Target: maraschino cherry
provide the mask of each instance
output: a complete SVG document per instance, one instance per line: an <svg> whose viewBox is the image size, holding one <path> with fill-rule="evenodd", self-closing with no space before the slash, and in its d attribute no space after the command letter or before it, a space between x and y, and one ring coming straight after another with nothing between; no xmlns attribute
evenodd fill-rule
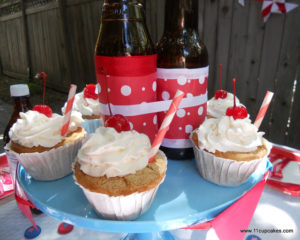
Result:
<svg viewBox="0 0 300 240"><path fill-rule="evenodd" d="M228 107L226 111L226 116L232 116L235 120L238 119L243 119L247 117L248 115L247 109L243 106L236 106L236 86L235 88L236 83L236 79L234 78L233 77L233 81L234 99L234 106L232 107Z"/></svg>
<svg viewBox="0 0 300 240"><path fill-rule="evenodd" d="M120 114L116 114L108 118L105 122L105 127L110 127L114 128L117 132L128 131L130 130L130 125L128 121L124 116Z"/></svg>
<svg viewBox="0 0 300 240"><path fill-rule="evenodd" d="M110 114L110 117L105 121L104 126L106 127L110 127L114 128L117 132L128 131L131 129L130 126L129 122L127 118L120 114L117 114L113 115L111 109L109 98L108 90L108 85L107 76L102 66L101 70L105 79L105 83L106 95L108 105Z"/></svg>
<svg viewBox="0 0 300 240"><path fill-rule="evenodd" d="M223 90L222 91L221 76L221 64L219 64L219 80L220 90L217 90L215 93L214 98L217 99L222 98L220 99L225 99L227 96L227 91Z"/></svg>
<svg viewBox="0 0 300 240"><path fill-rule="evenodd" d="M41 104L43 105L35 105L32 110L41 113L50 118L51 116L52 118L52 112L51 108L47 105Z"/></svg>
<svg viewBox="0 0 300 240"><path fill-rule="evenodd" d="M96 85L94 84L88 84L84 89L84 98L90 98L96 100L98 99L98 94L96 92Z"/></svg>
<svg viewBox="0 0 300 240"><path fill-rule="evenodd" d="M43 114L48 117L52 117L52 112L51 108L47 105L44 104L45 94L46 85L46 81L47 75L43 72L39 73L35 76L38 79L43 79L43 87L42 104L40 105L35 105L32 110Z"/></svg>

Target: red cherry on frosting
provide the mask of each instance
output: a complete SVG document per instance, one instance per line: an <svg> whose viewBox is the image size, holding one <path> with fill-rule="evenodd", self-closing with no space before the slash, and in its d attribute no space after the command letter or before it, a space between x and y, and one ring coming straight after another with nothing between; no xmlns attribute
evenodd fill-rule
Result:
<svg viewBox="0 0 300 240"><path fill-rule="evenodd" d="M217 90L215 93L214 98L217 99L222 98L220 99L225 99L227 96L227 91L223 90Z"/></svg>
<svg viewBox="0 0 300 240"><path fill-rule="evenodd" d="M32 110L41 113L50 118L51 116L52 118L52 112L51 108L47 105L35 105Z"/></svg>
<svg viewBox="0 0 300 240"><path fill-rule="evenodd" d="M226 112L226 116L232 116L235 120L238 119L243 119L247 117L248 115L247 109L243 106L234 106L236 107L231 107L227 108Z"/></svg>
<svg viewBox="0 0 300 240"><path fill-rule="evenodd" d="M108 118L105 122L105 127L110 127L114 128L117 132L125 131L129 131L130 129L130 125L128 121L124 116L120 114L116 114Z"/></svg>
<svg viewBox="0 0 300 240"><path fill-rule="evenodd" d="M96 100L98 99L98 94L96 94L96 85L94 84L88 84L84 89L84 97L86 98L90 98Z"/></svg>

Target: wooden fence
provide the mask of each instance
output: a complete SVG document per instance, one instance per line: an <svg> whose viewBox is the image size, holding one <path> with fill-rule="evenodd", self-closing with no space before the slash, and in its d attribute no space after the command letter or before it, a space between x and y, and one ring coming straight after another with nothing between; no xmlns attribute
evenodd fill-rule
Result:
<svg viewBox="0 0 300 240"><path fill-rule="evenodd" d="M199 34L208 49L210 67L208 92L210 98L218 87L217 80L218 65L222 63L222 81L225 89L232 91L232 78L237 77L237 94L240 99L247 107L252 119L254 119L261 104L267 90L273 91L275 94L271 105L261 127L271 141L296 147L300 149L300 107L300 88L297 81L300 74L300 6L285 15L281 14L272 14L265 24L261 17L261 11L262 3L254 0L245 0L245 7L239 5L237 0L200 0L199 5ZM3 73L11 76L31 78L36 72L45 71L48 75L48 86L65 92L71 82L77 84L80 89L88 82L95 82L95 75L93 55L99 27L101 8L104 1L88 0L11 0L0 4L0 63ZM146 18L148 27L153 41L157 42L162 35L164 20L164 0L145 0ZM289 3L300 3L295 0L288 0Z"/></svg>

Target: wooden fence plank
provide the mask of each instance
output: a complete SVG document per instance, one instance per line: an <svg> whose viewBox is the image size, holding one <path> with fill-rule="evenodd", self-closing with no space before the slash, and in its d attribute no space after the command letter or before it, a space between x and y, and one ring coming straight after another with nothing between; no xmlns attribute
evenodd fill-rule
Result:
<svg viewBox="0 0 300 240"><path fill-rule="evenodd" d="M300 120L299 122L300 116L299 117L300 111L300 106L299 108L300 99L300 84L299 80L300 76L300 65L299 56L298 59L298 64L294 79L295 79L293 88L294 92L294 96L293 101L289 122L288 135L288 140L284 143L289 146L294 147L300 150L300 130L299 132L300 126ZM297 48L299 54L299 49L300 47L299 42L298 40Z"/></svg>
<svg viewBox="0 0 300 240"><path fill-rule="evenodd" d="M263 44L261 61L258 79L258 85L256 99L255 104L255 108L250 110L252 110L251 115L256 116L267 90L274 91L275 87L276 72L279 62L280 51L282 42L283 29L284 25L284 15L272 14L265 25L264 41ZM267 138L269 138L271 119L272 112L274 108L271 106L266 115L261 125L260 130L264 131ZM275 110L278 111L279 109Z"/></svg>
<svg viewBox="0 0 300 240"><path fill-rule="evenodd" d="M243 67L244 69L244 63L245 59L244 59L247 42L248 35L247 34L247 29L249 18L249 8L243 7L235 0L232 7L233 8L232 23L231 37L228 45L230 45L229 50L227 54L228 58L227 60L228 64L228 68L223 70L227 71L224 84L229 91L233 92L232 78L236 78L236 89L238 98L244 103L243 93L242 93L245 85L245 81L242 77ZM218 25L222 26L221 24Z"/></svg>
<svg viewBox="0 0 300 240"><path fill-rule="evenodd" d="M282 36L283 36L279 59L279 64L276 69L276 85L274 99L272 106L272 114L270 122L271 127L270 128L269 138L273 141L283 144L288 144L295 141L292 139L297 139L297 130L296 126L300 127L299 120L300 114L299 110L300 110L299 104L292 103L293 90L295 83L298 77L296 71L299 65L300 55L300 31L295 31L295 29L300 29L300 8L296 8L285 16L286 17L280 16L285 19L283 28L284 30ZM294 127L289 128L289 120L290 116Z"/></svg>
<svg viewBox="0 0 300 240"><path fill-rule="evenodd" d="M244 88L241 89L239 96L242 102L247 108L252 120L255 120L256 115L258 110L256 107L256 96L258 85L258 78L261 61L261 50L263 46L264 32L265 27L261 15L261 5L254 1L249 1L245 3L249 5L249 19L247 29L247 40L245 48L244 62L243 71L241 74L241 79L243 79Z"/></svg>
<svg viewBox="0 0 300 240"><path fill-rule="evenodd" d="M214 65L209 66L213 69L215 69L214 79L210 78L213 83L213 88L210 89L210 98L214 96L215 90L219 89L219 75L218 70L219 68L219 64L222 64L221 75L222 85L223 89L227 89L228 90L233 88L230 85L229 89L226 85L227 80L227 70L229 66L228 57L228 51L230 48L231 43L230 43L232 36L232 25L233 7L234 1L222 0L219 1L218 12L217 35L216 40L217 41L216 45L216 49L215 60ZM209 58L211 57L209 54Z"/></svg>
<svg viewBox="0 0 300 240"><path fill-rule="evenodd" d="M216 72L215 74L216 69L213 67L216 66L216 51L217 35L218 11L218 5L219 1L213 0L205 0L205 9L203 22L204 24L203 38L202 39L208 50L209 62L210 69L209 70L208 89L208 93L212 93L214 90L215 76Z"/></svg>

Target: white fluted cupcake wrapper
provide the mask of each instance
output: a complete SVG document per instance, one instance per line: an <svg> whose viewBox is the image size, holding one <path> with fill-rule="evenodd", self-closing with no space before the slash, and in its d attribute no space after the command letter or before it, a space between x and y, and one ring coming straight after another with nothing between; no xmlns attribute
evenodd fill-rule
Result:
<svg viewBox="0 0 300 240"><path fill-rule="evenodd" d="M57 148L51 149L51 150L39 153L40 152L30 153L23 153L19 154L11 150L9 144L5 147L7 152L14 155L22 165L26 169L27 173L37 180L46 181L55 180L66 176L72 172L72 163L76 157L79 149L81 147L83 138L81 138Z"/></svg>
<svg viewBox="0 0 300 240"><path fill-rule="evenodd" d="M94 133L97 128L101 125L102 125L100 119L84 119L83 123L82 121L82 126L88 134L89 133Z"/></svg>
<svg viewBox="0 0 300 240"><path fill-rule="evenodd" d="M98 214L105 219L120 220L132 220L138 218L142 214L148 210L155 196L159 186L145 192L138 193L134 193L127 196L123 196L111 197L109 195L98 193L92 192L78 184L82 189L86 197L91 205Z"/></svg>
<svg viewBox="0 0 300 240"><path fill-rule="evenodd" d="M199 148L193 143L193 148L195 156L197 167L201 176L205 179L216 184L224 186L232 186L230 187L238 186L246 182L249 178L255 171L259 172L263 174L266 168L268 153L264 158L260 158L255 160L247 161L238 161L217 157L214 155ZM269 151L271 149L267 146Z"/></svg>
<svg viewBox="0 0 300 240"><path fill-rule="evenodd" d="M141 215L148 210L154 198L159 187L164 181L165 177L162 180L156 187L144 192L136 192L132 194L125 196L110 196L106 194L99 193L93 192L85 188L78 183L77 182L75 177L73 174L76 185L80 186L89 202L94 209L99 215L105 219L116 220L132 220L137 218ZM167 159L164 153L159 151L161 155L167 163Z"/></svg>

